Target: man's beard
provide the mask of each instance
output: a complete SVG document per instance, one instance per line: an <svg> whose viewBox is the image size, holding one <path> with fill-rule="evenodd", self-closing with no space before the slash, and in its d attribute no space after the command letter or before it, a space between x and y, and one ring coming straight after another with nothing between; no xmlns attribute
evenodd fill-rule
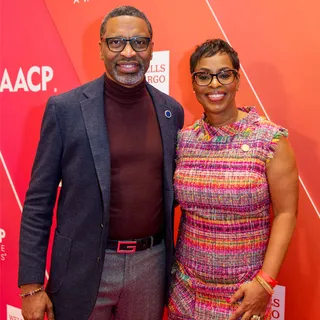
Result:
<svg viewBox="0 0 320 320"><path fill-rule="evenodd" d="M138 60L133 60L135 61L139 63L139 68L138 72L125 74L118 72L117 65L118 62L115 62L112 69L112 72L110 73L111 77L119 83L125 85L132 86L141 82L146 72L144 64L140 61ZM123 62L127 62L134 61L132 60L125 60L127 61L120 60Z"/></svg>

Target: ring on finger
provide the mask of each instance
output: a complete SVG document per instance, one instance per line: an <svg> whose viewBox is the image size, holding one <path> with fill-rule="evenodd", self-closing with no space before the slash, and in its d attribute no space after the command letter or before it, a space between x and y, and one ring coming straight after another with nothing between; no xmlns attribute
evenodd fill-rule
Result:
<svg viewBox="0 0 320 320"><path fill-rule="evenodd" d="M254 315L250 318L253 320L259 320L262 318L258 315Z"/></svg>

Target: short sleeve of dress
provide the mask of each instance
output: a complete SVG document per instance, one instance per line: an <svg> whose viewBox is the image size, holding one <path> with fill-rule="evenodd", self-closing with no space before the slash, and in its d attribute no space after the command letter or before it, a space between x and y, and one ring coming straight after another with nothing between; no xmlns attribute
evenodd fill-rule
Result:
<svg viewBox="0 0 320 320"><path fill-rule="evenodd" d="M271 160L273 157L276 150L277 143L278 143L280 138L283 137L287 138L288 136L288 130L282 127L278 126L275 132L269 145L269 151L267 157L267 162Z"/></svg>

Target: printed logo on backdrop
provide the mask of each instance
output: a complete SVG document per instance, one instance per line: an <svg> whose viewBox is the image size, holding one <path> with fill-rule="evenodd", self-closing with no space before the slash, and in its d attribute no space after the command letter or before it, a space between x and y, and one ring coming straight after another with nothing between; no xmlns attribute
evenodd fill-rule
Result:
<svg viewBox="0 0 320 320"><path fill-rule="evenodd" d="M158 52L153 52L153 57L148 70L146 74L146 78L147 82L166 94L169 94L169 51L156 51Z"/></svg>
<svg viewBox="0 0 320 320"><path fill-rule="evenodd" d="M274 288L274 292L275 292L272 298L272 315L271 319L273 320L277 319L278 320L285 320L285 314L284 316L285 308L285 287L283 286L279 286L279 285Z"/></svg>
<svg viewBox="0 0 320 320"><path fill-rule="evenodd" d="M23 315L22 317L21 309L14 307L10 305L7 305L7 319L5 320L23 320Z"/></svg>
<svg viewBox="0 0 320 320"><path fill-rule="evenodd" d="M0 92L19 92L23 91L28 92L32 92L47 91L48 87L48 83L53 79L54 74L53 69L49 66L33 66L28 69L22 69L22 67L19 68L18 72L5 68L1 77L0 88ZM57 92L56 87L52 91Z"/></svg>
<svg viewBox="0 0 320 320"><path fill-rule="evenodd" d="M6 260L7 256L4 240L6 236L6 234L5 230L0 228L0 260L1 262Z"/></svg>
<svg viewBox="0 0 320 320"><path fill-rule="evenodd" d="M99 1L97 0L70 0L74 3L72 4L79 4L92 2Z"/></svg>

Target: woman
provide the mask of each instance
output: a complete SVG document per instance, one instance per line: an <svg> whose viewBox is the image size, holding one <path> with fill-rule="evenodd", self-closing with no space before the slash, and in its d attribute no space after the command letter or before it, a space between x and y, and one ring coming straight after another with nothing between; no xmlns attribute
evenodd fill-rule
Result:
<svg viewBox="0 0 320 320"><path fill-rule="evenodd" d="M258 115L254 107L237 108L235 98L240 82L239 70L240 64L237 53L222 39L209 40L197 47L190 59L190 66L193 88L198 100L205 110L202 118L180 132L177 151L177 166L175 174L175 190L182 212L169 302L169 319L237 319L248 320L271 319L271 298L278 273L286 253L295 226L298 195L298 175L293 152L287 140L287 130L266 120ZM270 204L272 204L274 215L272 226L270 220Z"/></svg>

